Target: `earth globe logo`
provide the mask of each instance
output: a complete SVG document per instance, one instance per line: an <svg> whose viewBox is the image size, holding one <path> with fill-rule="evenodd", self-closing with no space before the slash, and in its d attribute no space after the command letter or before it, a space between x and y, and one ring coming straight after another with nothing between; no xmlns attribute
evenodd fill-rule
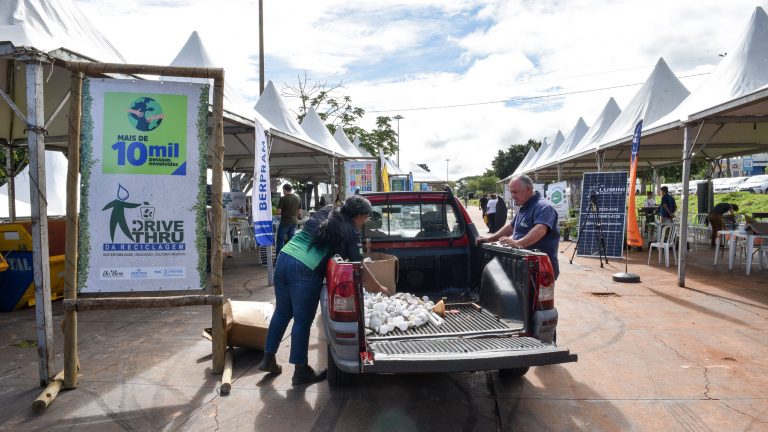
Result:
<svg viewBox="0 0 768 432"><path fill-rule="evenodd" d="M141 97L134 100L130 105L128 112L128 119L131 125L140 131L145 132L152 131L158 128L162 122L165 116L160 105L155 99L148 97Z"/></svg>

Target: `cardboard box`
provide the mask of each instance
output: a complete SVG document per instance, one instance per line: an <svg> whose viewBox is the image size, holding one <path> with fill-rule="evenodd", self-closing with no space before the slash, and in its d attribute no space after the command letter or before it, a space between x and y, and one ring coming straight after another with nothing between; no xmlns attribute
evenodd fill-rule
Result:
<svg viewBox="0 0 768 432"><path fill-rule="evenodd" d="M235 301L227 300L223 306L225 323L225 331L227 335L227 344L233 346L264 350L269 324L274 311L274 307L272 303L264 302L242 301Z"/></svg>
<svg viewBox="0 0 768 432"><path fill-rule="evenodd" d="M369 262L364 262L364 264L374 275L381 285L392 290L393 294L396 290L396 287L398 276L399 267L398 258L393 255L377 252L371 252L364 257L373 260Z"/></svg>

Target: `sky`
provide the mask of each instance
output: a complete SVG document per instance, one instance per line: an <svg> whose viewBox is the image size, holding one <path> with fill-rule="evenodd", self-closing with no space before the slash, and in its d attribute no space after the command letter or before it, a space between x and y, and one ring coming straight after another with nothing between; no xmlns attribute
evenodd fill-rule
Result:
<svg viewBox="0 0 768 432"><path fill-rule="evenodd" d="M371 129L377 116L404 116L400 123L401 164L426 163L433 172L444 175L447 166L450 180L484 173L498 151L532 139L551 137L560 129L566 137L581 116L591 126L610 96L623 108L652 71L661 56L691 92L737 40L757 5L768 9L768 1L727 0L440 0L276 1L264 0L265 74L279 89L306 74L309 80L343 84L341 94L350 95L354 104L368 111L360 126ZM74 0L78 7L130 63L169 64L193 31L197 31L217 65L225 68L228 84L252 105L258 100L258 0Z"/></svg>

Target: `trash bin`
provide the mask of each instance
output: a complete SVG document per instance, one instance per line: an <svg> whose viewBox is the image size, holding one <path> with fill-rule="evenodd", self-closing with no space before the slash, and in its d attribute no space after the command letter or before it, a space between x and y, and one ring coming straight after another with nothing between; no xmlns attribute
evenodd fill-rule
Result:
<svg viewBox="0 0 768 432"><path fill-rule="evenodd" d="M0 311L8 312L35 305L35 294L32 249L32 238L29 232L30 224L0 224L0 252L8 264L8 268L4 271L0 271ZM64 266L65 258L63 254L64 244L65 220L49 222L49 255L51 287L51 299L55 300L63 297L64 281Z"/></svg>

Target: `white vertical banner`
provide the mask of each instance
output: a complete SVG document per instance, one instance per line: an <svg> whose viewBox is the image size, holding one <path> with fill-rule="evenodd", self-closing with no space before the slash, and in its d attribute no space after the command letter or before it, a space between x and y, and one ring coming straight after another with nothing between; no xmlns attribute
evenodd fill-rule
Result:
<svg viewBox="0 0 768 432"><path fill-rule="evenodd" d="M253 178L255 183L253 197L253 217L255 238L258 246L269 246L274 245L274 237L272 223L271 186L269 172L269 149L266 134L261 124L256 119L255 126L256 151L255 156L254 174Z"/></svg>
<svg viewBox="0 0 768 432"><path fill-rule="evenodd" d="M533 188L535 192L539 192L539 194L543 197L545 197L545 184L543 183L533 183Z"/></svg>
<svg viewBox="0 0 768 432"><path fill-rule="evenodd" d="M563 181L561 182L552 183L547 186L547 198L555 209L560 220L564 220L568 218L568 212L569 208L567 196L566 194L567 182Z"/></svg>

